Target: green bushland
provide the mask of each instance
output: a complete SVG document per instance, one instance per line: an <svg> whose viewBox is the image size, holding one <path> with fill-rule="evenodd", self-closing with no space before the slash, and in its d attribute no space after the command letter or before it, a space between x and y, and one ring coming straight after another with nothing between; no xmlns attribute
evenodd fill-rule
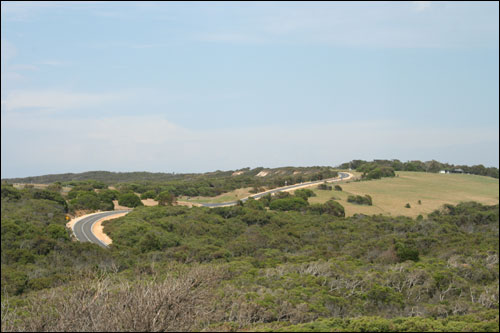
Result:
<svg viewBox="0 0 500 333"><path fill-rule="evenodd" d="M361 205L367 205L371 206L372 204L372 199L370 195L366 195L362 196L358 195L349 195L347 199L348 202L355 203Z"/></svg>
<svg viewBox="0 0 500 333"><path fill-rule="evenodd" d="M287 167L268 169L261 167L252 169L248 168L239 170L243 174L233 175L234 171L218 171L200 174L179 174L139 172L119 173L100 171L89 172L78 174L71 174L49 175L34 177L8 179L4 180L10 183L52 183L58 181L63 185L75 186L78 190L100 189L104 186L113 185L123 193L133 192L142 194L152 190L157 194L164 191L168 191L177 197L182 196L192 197L197 196L212 197L238 189L252 187L256 190L267 188L274 188L309 181L314 181L336 177L339 173L330 167L313 166L315 167ZM255 176L263 170L268 174L264 177Z"/></svg>
<svg viewBox="0 0 500 333"><path fill-rule="evenodd" d="M378 215L357 215L345 218L317 208L313 203L298 211L269 210L265 207L279 200L304 199L290 194L248 201L238 206L217 208L170 206L138 207L124 217L104 222L104 232L114 240L107 251L94 244L73 242L61 232L64 225L64 207L56 201L32 198L33 189L17 190L2 185L2 330L53 331L57 330L96 331L199 331L203 330L362 331L498 331L499 239L499 206L486 206L472 202L445 206L420 219Z"/></svg>
<svg viewBox="0 0 500 333"><path fill-rule="evenodd" d="M70 237L70 231L65 227L66 205L60 202L59 196L49 196L33 188L18 190L9 185L2 184L1 241L1 275L2 295L16 295L37 290L59 286L78 277L84 271L92 267L105 266L110 257L110 253L88 243L71 242Z"/></svg>

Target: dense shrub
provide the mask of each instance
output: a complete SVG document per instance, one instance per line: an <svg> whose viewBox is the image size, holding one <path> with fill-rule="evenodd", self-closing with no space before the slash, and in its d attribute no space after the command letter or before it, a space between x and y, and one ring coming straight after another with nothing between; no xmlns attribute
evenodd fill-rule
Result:
<svg viewBox="0 0 500 333"><path fill-rule="evenodd" d="M309 189L299 189L295 191L294 194L297 197L299 197L307 201L309 197L313 197L317 195L311 190Z"/></svg>
<svg viewBox="0 0 500 333"><path fill-rule="evenodd" d="M176 202L176 200L175 196L171 193L167 191L162 191L164 192L159 193L157 197L156 198L157 201L160 206L171 205Z"/></svg>
<svg viewBox="0 0 500 333"><path fill-rule="evenodd" d="M322 190L332 190L332 186L327 185L326 183L321 183L323 184L319 184L317 188L317 189Z"/></svg>
<svg viewBox="0 0 500 333"><path fill-rule="evenodd" d="M418 261L419 261L419 252L416 248L409 245L401 244L402 243L397 243L395 247L397 256L398 257L400 262L403 262L407 260Z"/></svg>
<svg viewBox="0 0 500 333"><path fill-rule="evenodd" d="M2 184L1 187L1 198L4 199L13 200L17 200L21 198L21 191L15 188L11 185L7 184Z"/></svg>
<svg viewBox="0 0 500 333"><path fill-rule="evenodd" d="M289 211L293 210L298 211L305 209L308 205L307 201L300 197L291 197L289 198L279 199L271 201L269 208L272 210Z"/></svg>
<svg viewBox="0 0 500 333"><path fill-rule="evenodd" d="M153 190L149 190L141 194L141 198L142 200L149 199L154 199L157 195L156 191Z"/></svg>
<svg viewBox="0 0 500 333"><path fill-rule="evenodd" d="M363 196L357 195L349 195L347 199L348 202L350 202L362 205L372 205L372 200L371 196L367 195Z"/></svg>
<svg viewBox="0 0 500 333"><path fill-rule="evenodd" d="M333 200L330 200L323 204L312 204L309 208L310 211L315 212L321 214L327 214L339 217L345 217L345 211L343 206L339 203Z"/></svg>
<svg viewBox="0 0 500 333"><path fill-rule="evenodd" d="M120 195L118 202L119 205L129 207L131 208L139 206L143 206L143 204L141 200L136 194L132 193L125 193Z"/></svg>

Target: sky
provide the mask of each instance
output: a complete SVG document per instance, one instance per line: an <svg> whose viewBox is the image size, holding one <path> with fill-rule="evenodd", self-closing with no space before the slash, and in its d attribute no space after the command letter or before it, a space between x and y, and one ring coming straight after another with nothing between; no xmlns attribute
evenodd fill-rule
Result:
<svg viewBox="0 0 500 333"><path fill-rule="evenodd" d="M355 159L435 160L456 164L499 166L499 2L442 2L417 1L413 2L293 2L211 3L141 2L1 2L1 178L8 178L95 170L169 172L184 173L259 167L337 165Z"/></svg>

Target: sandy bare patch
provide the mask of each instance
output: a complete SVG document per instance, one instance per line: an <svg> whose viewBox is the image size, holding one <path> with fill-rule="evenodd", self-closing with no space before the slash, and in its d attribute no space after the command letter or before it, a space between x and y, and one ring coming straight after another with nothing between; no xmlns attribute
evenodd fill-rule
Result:
<svg viewBox="0 0 500 333"><path fill-rule="evenodd" d="M154 206L158 205L158 201L154 200L155 199L147 198L149 199L144 199L140 201L146 206Z"/></svg>
<svg viewBox="0 0 500 333"><path fill-rule="evenodd" d="M28 183L14 183L13 186L14 187L18 189L22 189L26 187L27 185L29 186L33 186L33 188L40 189L44 189L48 187L50 185L48 184L42 184L32 183L34 184Z"/></svg>
<svg viewBox="0 0 500 333"><path fill-rule="evenodd" d="M203 206L201 204L189 202L183 201L178 201L177 200L176 205L182 206L186 206L192 208L190 207L196 206L198 207Z"/></svg>
<svg viewBox="0 0 500 333"><path fill-rule="evenodd" d="M299 171L294 171L293 174L294 175L302 173Z"/></svg>
<svg viewBox="0 0 500 333"><path fill-rule="evenodd" d="M105 217L99 220L93 224L92 229L92 233L101 241L107 245L111 244L112 243L112 239L107 235L103 232L103 228L102 223L105 221L115 219L123 216L127 214L128 214L128 212L124 212L122 213Z"/></svg>
<svg viewBox="0 0 500 333"><path fill-rule="evenodd" d="M233 171L232 176L235 176L240 175L244 173L244 171L236 171L238 172L234 172Z"/></svg>
<svg viewBox="0 0 500 333"><path fill-rule="evenodd" d="M114 210L119 210L130 209L130 207L122 206L118 204L118 200L113 200L114 206Z"/></svg>
<svg viewBox="0 0 500 333"><path fill-rule="evenodd" d="M260 177L264 177L268 175L270 173L266 171L262 171L260 172L255 176Z"/></svg>

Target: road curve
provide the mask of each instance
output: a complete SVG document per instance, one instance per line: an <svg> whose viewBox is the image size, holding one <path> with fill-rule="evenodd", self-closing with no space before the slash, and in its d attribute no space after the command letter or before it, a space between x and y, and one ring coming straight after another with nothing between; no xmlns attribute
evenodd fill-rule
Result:
<svg viewBox="0 0 500 333"><path fill-rule="evenodd" d="M116 211L110 211L99 213L93 214L90 216L83 218L75 223L72 227L73 232L76 238L81 242L91 242L105 248L108 246L98 239L92 232L92 227L94 223L105 217L122 213L130 211L128 210L118 210Z"/></svg>
<svg viewBox="0 0 500 333"><path fill-rule="evenodd" d="M129 212L131 210L118 210L116 211L109 211L90 215L74 223L72 227L73 232L77 239L82 242L91 242L105 248L108 246L98 239L92 232L92 227L96 222L105 217L118 214L125 212ZM301 183L282 187L255 194L240 200L244 202L250 198L258 199L266 195L300 187L304 187L325 182L334 182L343 180L352 176L351 174L343 172L339 172L339 177L308 182ZM230 201L232 202L220 203L202 203L201 205L205 207L212 207L210 208L236 205L239 201Z"/></svg>
<svg viewBox="0 0 500 333"><path fill-rule="evenodd" d="M263 192L241 199L242 202L244 202L250 198L258 199L265 195L274 193L299 187L303 187L321 183L326 182L334 182L343 180L352 176L351 174L344 172L339 172L339 176L335 178L332 178L315 181L301 183L282 187L270 190ZM201 203L199 204L205 207L212 207L210 208L236 205L239 201L230 201L232 202L218 203Z"/></svg>

